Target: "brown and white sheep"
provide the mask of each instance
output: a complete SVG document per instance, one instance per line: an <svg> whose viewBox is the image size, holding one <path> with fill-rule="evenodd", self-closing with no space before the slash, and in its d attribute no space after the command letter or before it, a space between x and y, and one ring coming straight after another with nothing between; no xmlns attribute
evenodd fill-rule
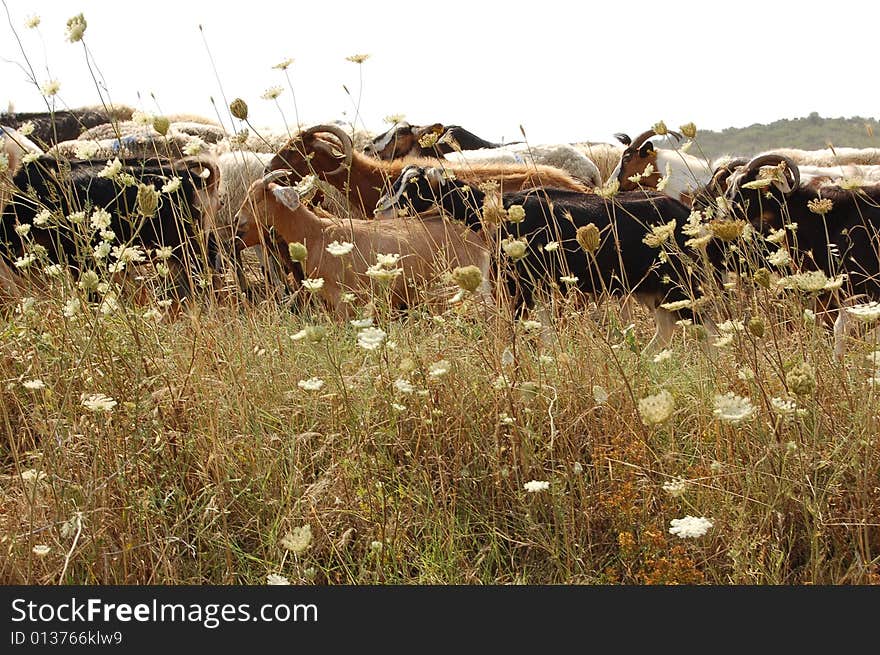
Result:
<svg viewBox="0 0 880 655"><path fill-rule="evenodd" d="M351 137L337 125L318 125L302 131L292 138L276 155L270 164L270 170L289 169L300 177L312 174L343 192L354 211L362 217L372 217L378 199L390 190L391 185L408 165L437 166L435 159L408 158L384 161L369 157L355 150ZM476 185L491 180L498 182L503 192L533 187L545 186L586 192L587 188L565 171L550 166L519 164L482 164L472 163L457 165L450 162L444 166L447 171L452 171L458 179Z"/></svg>
<svg viewBox="0 0 880 655"><path fill-rule="evenodd" d="M253 183L237 217L237 247L241 249L261 243L266 230L273 229L288 243L303 243L308 253L302 264L305 278L321 278L324 284L316 292L338 317L347 317L349 304L344 301L344 293L351 292L365 299L369 297L375 276L389 277L391 303L397 308L404 308L423 298L418 292L442 280L444 273L457 266L477 265L483 275L484 284L482 292L486 293L490 259L484 240L466 227L448 222L440 216L413 218L396 217L379 221L340 220L303 204L294 187L278 185L277 181L287 176L287 171L276 171ZM334 242L354 244L349 254L335 256L325 249ZM400 255L394 266L401 270L398 274L378 263L378 255Z"/></svg>

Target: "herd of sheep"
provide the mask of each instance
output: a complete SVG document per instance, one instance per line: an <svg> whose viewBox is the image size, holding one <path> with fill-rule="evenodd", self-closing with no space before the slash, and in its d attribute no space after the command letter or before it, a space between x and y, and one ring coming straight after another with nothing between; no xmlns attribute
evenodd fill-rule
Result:
<svg viewBox="0 0 880 655"><path fill-rule="evenodd" d="M145 117L127 108L89 108L50 115L2 115L0 263L3 293L20 293L23 273L36 248L53 263L67 263L76 276L87 268L64 219L83 211L104 211L86 240L97 250L102 243L137 244L180 272L179 281L235 267L241 285L240 254L257 245L268 277L280 285L312 285L334 314L346 316L351 295L367 298L377 278L387 280L393 305L404 309L421 301L416 292L457 268L479 270L477 294L506 298L515 313L532 308L540 292L565 285L590 294L630 294L655 312L657 343L668 341L675 322L684 316L712 323L694 304L707 280L694 278L696 264L709 262L719 283L726 267L724 231L747 225L768 239L768 268L784 251L794 270L821 272L831 282L821 295L835 322L836 347L840 352L845 329L843 303L880 301L880 149L779 150L711 161L687 153L693 133L683 125L683 135L659 125L635 137L616 135L622 145L578 143L542 144L489 142L456 125L413 126L403 122L377 136L351 131L337 122L279 134L228 133L218 123L195 116ZM190 295L193 286L182 282L175 292ZM40 229L51 214L58 230ZM657 256L667 245L675 247L676 256ZM306 245L298 257L292 244Z"/></svg>

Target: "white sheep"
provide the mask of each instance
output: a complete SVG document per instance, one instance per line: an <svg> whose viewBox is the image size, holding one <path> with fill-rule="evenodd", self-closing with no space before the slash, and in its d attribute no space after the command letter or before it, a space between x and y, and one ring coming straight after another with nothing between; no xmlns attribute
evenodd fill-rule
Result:
<svg viewBox="0 0 880 655"><path fill-rule="evenodd" d="M523 143L507 145L497 148L487 148L454 152L443 155L446 160L461 165L472 163L503 163L540 164L564 170L578 180L590 186L601 186L602 176L598 167L587 155L573 145L567 144L546 144L532 145Z"/></svg>

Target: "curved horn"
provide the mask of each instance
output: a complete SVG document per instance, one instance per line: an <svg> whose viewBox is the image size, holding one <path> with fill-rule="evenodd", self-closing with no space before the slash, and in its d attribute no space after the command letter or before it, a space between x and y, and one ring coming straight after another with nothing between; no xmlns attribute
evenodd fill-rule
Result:
<svg viewBox="0 0 880 655"><path fill-rule="evenodd" d="M646 131L637 136L627 148L629 150L637 150L641 148L644 144L648 140L656 135L656 133L653 128Z"/></svg>
<svg viewBox="0 0 880 655"><path fill-rule="evenodd" d="M790 158L784 155L772 153L758 156L754 158L746 164L741 180L749 181L756 176L761 167L766 166L776 166L784 162L786 165L786 173L791 189L796 189L800 183L800 174L798 165Z"/></svg>
<svg viewBox="0 0 880 655"><path fill-rule="evenodd" d="M276 169L278 170L271 171L262 178L261 181L264 185L268 185L270 183L275 182L283 178L288 178L294 172L289 169Z"/></svg>
<svg viewBox="0 0 880 655"><path fill-rule="evenodd" d="M353 159L354 145L351 137L337 125L322 124L308 128L300 133L301 137L314 135L321 132L330 133L338 138L342 146L345 157L343 161L335 170L324 173L328 176L333 175L349 167Z"/></svg>

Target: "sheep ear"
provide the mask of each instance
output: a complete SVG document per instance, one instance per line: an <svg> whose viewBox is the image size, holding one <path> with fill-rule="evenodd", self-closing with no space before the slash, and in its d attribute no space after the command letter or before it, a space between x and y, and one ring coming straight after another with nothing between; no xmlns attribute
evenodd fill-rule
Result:
<svg viewBox="0 0 880 655"><path fill-rule="evenodd" d="M624 145L627 146L631 144L631 140L630 136L624 133L615 133L614 135L616 139Z"/></svg>
<svg viewBox="0 0 880 655"><path fill-rule="evenodd" d="M294 187L286 186L280 186L274 183L270 188L275 198L283 205L292 211L297 209L301 206L300 197L298 193Z"/></svg>
<svg viewBox="0 0 880 655"><path fill-rule="evenodd" d="M648 141L639 148L639 155L642 157L646 157L650 153L654 151L654 144L650 141Z"/></svg>
<svg viewBox="0 0 880 655"><path fill-rule="evenodd" d="M424 175L429 184L432 189L436 189L440 187L445 178L443 170L437 167L430 167L424 170Z"/></svg>

